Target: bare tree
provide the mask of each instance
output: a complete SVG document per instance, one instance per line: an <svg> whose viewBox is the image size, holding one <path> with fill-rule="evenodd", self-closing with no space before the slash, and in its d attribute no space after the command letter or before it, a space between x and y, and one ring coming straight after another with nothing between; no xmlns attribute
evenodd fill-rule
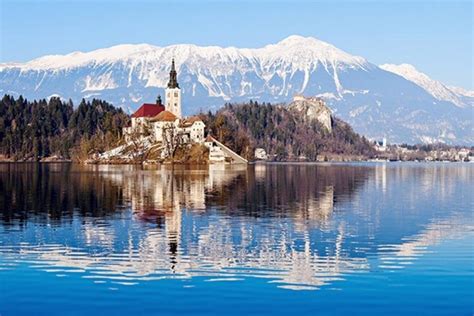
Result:
<svg viewBox="0 0 474 316"><path fill-rule="evenodd" d="M173 163L177 150L184 144L183 138L179 130L175 124L171 123L167 123L162 127L163 135L163 143L166 157L170 157Z"/></svg>
<svg viewBox="0 0 474 316"><path fill-rule="evenodd" d="M144 124L133 130L129 135L129 139L131 147L131 153L134 161L142 163L146 160L149 151L147 150L145 145L147 141L151 135L151 129L148 124Z"/></svg>

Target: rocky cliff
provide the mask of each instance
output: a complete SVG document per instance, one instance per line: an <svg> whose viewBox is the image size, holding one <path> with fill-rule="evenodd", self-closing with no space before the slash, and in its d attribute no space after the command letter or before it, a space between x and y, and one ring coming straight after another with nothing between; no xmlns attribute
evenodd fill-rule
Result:
<svg viewBox="0 0 474 316"><path fill-rule="evenodd" d="M332 132L332 125L331 110L324 102L321 98L315 97L306 97L299 95L294 97L293 101L288 105L288 109L298 115L299 114L305 121L309 122L315 120L322 124L329 132Z"/></svg>

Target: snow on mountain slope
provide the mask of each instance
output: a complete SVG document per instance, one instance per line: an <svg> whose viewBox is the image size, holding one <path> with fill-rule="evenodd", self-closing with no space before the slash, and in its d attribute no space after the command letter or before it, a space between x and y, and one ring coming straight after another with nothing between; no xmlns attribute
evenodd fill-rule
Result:
<svg viewBox="0 0 474 316"><path fill-rule="evenodd" d="M271 44L259 49L241 49L233 47L224 48L216 46L201 47L189 44L172 45L164 48L147 44L127 45L120 45L88 52L75 52L65 55L47 55L25 63L6 63L0 64L1 70L9 68L19 68L23 70L67 69L83 66L89 64L112 63L118 61L132 62L130 61L147 62L154 61L158 58L173 57L182 63L201 60L214 63L239 59L260 59L263 64L271 64L276 60L289 63L301 69L320 60L324 64L344 63L362 66L367 63L363 58L353 56L325 42L310 37L306 38L301 36L293 35L275 44Z"/></svg>
<svg viewBox="0 0 474 316"><path fill-rule="evenodd" d="M474 91L467 91L461 88L449 87L438 81L432 79L425 74L417 70L413 65L407 64L393 65L395 64L384 64L379 67L381 68L394 73L403 77L408 80L410 80L424 89L434 97L439 100L451 102L460 107L470 106L474 106L473 100L472 99L469 105L463 97L474 97Z"/></svg>
<svg viewBox="0 0 474 316"><path fill-rule="evenodd" d="M347 121L359 132L371 138L387 137L391 142L419 142L427 140L474 144L470 109L466 104L472 104L471 92L462 92L433 81L425 75L417 74L418 82L393 73L395 67L386 67L389 71L380 68L361 57L351 55L325 42L309 37L291 36L277 43L254 49L216 46L202 47L190 44L184 44L161 47L146 44L132 45L120 45L88 52L76 52L66 55L53 55L41 57L25 63L0 63L0 93L23 95L29 98L45 98L51 95L59 95L77 102L84 98L102 98L131 112L144 102L156 99L157 94L163 94L167 82L171 59L175 57L183 99L183 109L185 114L217 108L227 101L238 102L253 100L277 103L291 101L294 94L323 97L336 115Z"/></svg>
<svg viewBox="0 0 474 316"><path fill-rule="evenodd" d="M24 71L35 70L69 69L86 65L91 63L95 64L106 63L111 63L132 56L137 53L144 53L155 48L154 46L146 44L141 44L133 45L125 44L103 49L99 49L91 52L82 52L78 51L65 55L49 55L38 58L25 63L6 63L0 64L0 70L11 68L19 68Z"/></svg>
<svg viewBox="0 0 474 316"><path fill-rule="evenodd" d="M455 93L461 96L470 97L470 98L474 98L474 91L470 90L468 90L458 87L452 86L448 86L449 89Z"/></svg>

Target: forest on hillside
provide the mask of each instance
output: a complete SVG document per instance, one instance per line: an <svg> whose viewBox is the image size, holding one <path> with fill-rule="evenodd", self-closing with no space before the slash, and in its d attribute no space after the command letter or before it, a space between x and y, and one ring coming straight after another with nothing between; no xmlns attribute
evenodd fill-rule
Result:
<svg viewBox="0 0 474 316"><path fill-rule="evenodd" d="M339 119L333 117L331 133L317 121L305 122L303 117L288 110L286 106L252 102L241 104L227 104L215 113L210 112L202 115L209 133L238 153L252 160L255 148L262 148L276 160L295 160L302 158L314 162L319 156L328 157L342 156L353 157L359 156L370 157L376 153L368 140L353 131L350 125Z"/></svg>
<svg viewBox="0 0 474 316"><path fill-rule="evenodd" d="M82 100L76 108L71 101L64 101L59 98L53 97L48 100L44 99L40 100L29 101L21 96L17 98L6 94L0 101L0 153L1 157L14 160L38 160L42 158L54 156L64 159L70 159L88 155L92 152L108 150L118 143L121 137L122 127L129 122L129 118L127 114L104 101L95 99L91 101Z"/></svg>
<svg viewBox="0 0 474 316"><path fill-rule="evenodd" d="M0 158L6 159L35 161L47 157L55 157L62 159L85 160L90 155L112 149L122 141L122 128L130 122L130 117L120 109L102 100L82 101L76 106L70 101L66 101L56 98L29 101L21 96L17 98L7 95L0 100ZM252 102L242 104L227 104L215 113L200 114L206 125L207 132L249 160L253 160L255 148L264 148L274 161L297 160L303 157L307 160L314 161L319 157L372 157L375 151L368 140L354 132L348 124L333 117L332 133L316 121L309 123L302 117L288 110L286 106Z"/></svg>

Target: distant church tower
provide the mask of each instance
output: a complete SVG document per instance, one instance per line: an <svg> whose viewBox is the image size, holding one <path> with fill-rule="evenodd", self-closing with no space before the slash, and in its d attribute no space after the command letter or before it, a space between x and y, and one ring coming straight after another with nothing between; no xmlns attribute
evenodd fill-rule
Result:
<svg viewBox="0 0 474 316"><path fill-rule="evenodd" d="M179 118L181 118L181 93L177 79L177 73L175 69L175 63L173 58L172 62L169 81L166 90L166 109L174 114Z"/></svg>

